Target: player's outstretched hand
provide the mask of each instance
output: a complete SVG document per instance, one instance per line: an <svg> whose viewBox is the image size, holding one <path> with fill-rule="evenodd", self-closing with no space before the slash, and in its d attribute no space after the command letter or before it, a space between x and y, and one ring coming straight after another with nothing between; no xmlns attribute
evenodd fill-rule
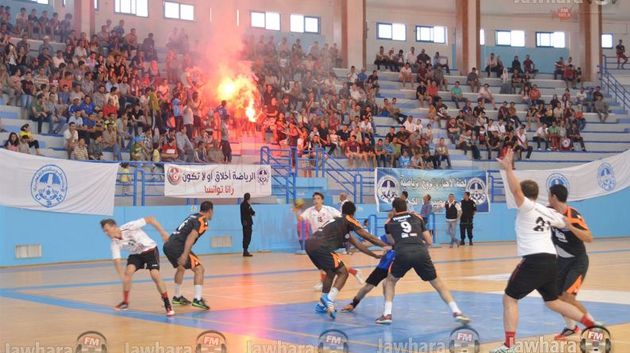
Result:
<svg viewBox="0 0 630 353"><path fill-rule="evenodd" d="M505 170L512 169L513 154L513 150L512 149L508 149L507 153L505 155L502 159L498 158L496 159L497 161Z"/></svg>
<svg viewBox="0 0 630 353"><path fill-rule="evenodd" d="M382 248L384 252L386 252L393 249L392 248L391 246L386 246Z"/></svg>

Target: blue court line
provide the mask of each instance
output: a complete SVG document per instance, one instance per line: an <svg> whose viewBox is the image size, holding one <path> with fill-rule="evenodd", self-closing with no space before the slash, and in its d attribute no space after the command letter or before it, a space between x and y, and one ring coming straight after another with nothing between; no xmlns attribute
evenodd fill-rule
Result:
<svg viewBox="0 0 630 353"><path fill-rule="evenodd" d="M52 289L89 287L113 285L117 285L121 281L102 281L100 282L93 282L71 283L32 286L14 287L0 287L0 290L10 290L14 291L29 290ZM205 275L204 279L237 278L244 277L281 275L299 273L317 272L319 270L313 269L297 269L293 270L287 270L247 273L241 273L213 275ZM518 256L506 256L502 257L480 258L444 260L433 261L434 264L462 263L479 262L520 259ZM589 255L616 253L625 252L630 252L630 248L624 249L616 249L608 250L590 251ZM362 266L352 266L358 269L373 269L375 265L364 265ZM151 279L134 280L134 283L151 283ZM185 276L184 280L191 280L193 276Z"/></svg>
<svg viewBox="0 0 630 353"><path fill-rule="evenodd" d="M223 332L295 344L316 345L319 336L324 330L339 329L348 335L352 352L366 352L367 347L375 350L383 343L405 343L410 341L417 343L447 343L450 332L458 326L453 322L449 310L435 292L401 294L396 297L394 309L394 323L390 326L380 326L373 323L382 308L382 298L377 296L365 298L354 314L339 313L336 321L331 321L326 315L313 314L313 303L280 304L248 308L213 311L197 311L168 318L161 313L138 311L117 312L108 306L40 295L25 294L6 290L0 292L0 296L20 300L107 315L182 326L204 330L216 330ZM482 343L500 341L503 337L502 320L501 294L494 294L458 291L453 293L460 306L473 320L472 326L479 332ZM560 316L545 308L541 299L528 297L519 302L521 317L519 321L518 338L543 336L557 331L565 325ZM623 314L630 309L630 305L584 302L591 313L597 318L613 325L627 323L627 317ZM108 337L109 332L100 331Z"/></svg>

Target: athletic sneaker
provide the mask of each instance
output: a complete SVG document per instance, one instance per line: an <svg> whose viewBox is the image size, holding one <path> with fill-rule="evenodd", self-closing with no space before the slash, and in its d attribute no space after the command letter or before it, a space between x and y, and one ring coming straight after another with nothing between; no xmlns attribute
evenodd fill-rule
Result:
<svg viewBox="0 0 630 353"><path fill-rule="evenodd" d="M114 307L115 310L120 311L127 311L129 306L127 302L123 301L122 301Z"/></svg>
<svg viewBox="0 0 630 353"><path fill-rule="evenodd" d="M501 346L492 350L490 350L490 353L516 353L516 350L513 348L515 347L508 347L504 345L506 344L502 344Z"/></svg>
<svg viewBox="0 0 630 353"><path fill-rule="evenodd" d="M360 269L356 269L356 274L354 276L357 281L360 285L364 285L365 284L365 280L362 275L362 271Z"/></svg>
<svg viewBox="0 0 630 353"><path fill-rule="evenodd" d="M471 319L466 316L462 313L454 313L453 316L455 319L455 321L459 323L464 325L470 323Z"/></svg>
<svg viewBox="0 0 630 353"><path fill-rule="evenodd" d="M380 324L389 325L392 323L392 315L390 314L386 315L383 315L376 319L376 324Z"/></svg>
<svg viewBox="0 0 630 353"><path fill-rule="evenodd" d="M192 304L193 307L196 307L204 310L208 310L211 308L204 302L206 301L202 298L200 299L193 299Z"/></svg>
<svg viewBox="0 0 630 353"><path fill-rule="evenodd" d="M172 304L177 305L190 305L191 303L191 301L186 298L183 295L179 297L174 296L172 299Z"/></svg>
<svg viewBox="0 0 630 353"><path fill-rule="evenodd" d="M165 306L166 315L169 316L173 316L175 313L171 305L170 304L167 306Z"/></svg>
<svg viewBox="0 0 630 353"><path fill-rule="evenodd" d="M331 318L333 321L336 317L336 310L334 304L334 302L329 298L327 294L322 294L320 298L320 302L325 306L326 310Z"/></svg>
<svg viewBox="0 0 630 353"><path fill-rule="evenodd" d="M341 312L345 312L347 313L352 312L355 308L355 306L351 303L348 304L342 308Z"/></svg>
<svg viewBox="0 0 630 353"><path fill-rule="evenodd" d="M323 287L323 283L321 282L319 282L315 285L314 285L313 289L316 291L321 292L321 291Z"/></svg>
<svg viewBox="0 0 630 353"><path fill-rule="evenodd" d="M315 312L318 313L327 313L327 310L325 306L321 303L317 303L315 307Z"/></svg>
<svg viewBox="0 0 630 353"><path fill-rule="evenodd" d="M565 340L569 337L580 332L580 328L576 325L573 329L570 329L565 327L560 334L557 335L553 338L556 340Z"/></svg>

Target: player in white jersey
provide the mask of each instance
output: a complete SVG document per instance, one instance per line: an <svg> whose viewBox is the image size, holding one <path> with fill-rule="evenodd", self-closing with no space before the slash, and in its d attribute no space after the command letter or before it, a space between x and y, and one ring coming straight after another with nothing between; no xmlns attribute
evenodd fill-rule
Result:
<svg viewBox="0 0 630 353"><path fill-rule="evenodd" d="M296 208L294 209L298 222L304 220L308 222L313 232L329 221L336 217L342 217L341 212L333 207L324 205L324 195L319 192L315 192L312 197L313 203L314 205L299 213L300 209ZM361 271L348 266L348 272L355 277L359 284L363 285L365 281L362 276ZM323 278L325 277L325 273L320 273L320 281L313 287L317 291L321 291L323 284Z"/></svg>
<svg viewBox="0 0 630 353"><path fill-rule="evenodd" d="M114 219L105 219L100 222L102 229L107 236L111 238L111 249L113 261L117 272L121 278L123 283L123 301L114 308L120 310L127 310L129 303L129 294L131 287L132 277L137 270L145 268L149 270L151 277L155 284L164 304L167 316L172 316L174 313L167 292L166 287L160 276L159 253L156 242L145 233L142 228L148 224L152 225L159 233L164 241L168 240L169 235L154 217L146 217L125 224L119 227ZM121 250L126 250L129 254L125 271L121 265Z"/></svg>
<svg viewBox="0 0 630 353"><path fill-rule="evenodd" d="M564 228L566 223L564 217L554 210L537 203L538 191L538 184L531 180L519 181L512 169L513 151L509 150L503 159L497 159L499 163L505 170L510 191L518 208L515 225L517 244L517 254L523 258L510 277L503 298L505 341L503 345L491 351L491 353L511 353L515 352L514 342L518 319L518 301L536 289L542 296L546 306L566 317L578 321L587 327L595 326L595 322L576 307L558 298L557 279L556 250L552 240L551 227Z"/></svg>

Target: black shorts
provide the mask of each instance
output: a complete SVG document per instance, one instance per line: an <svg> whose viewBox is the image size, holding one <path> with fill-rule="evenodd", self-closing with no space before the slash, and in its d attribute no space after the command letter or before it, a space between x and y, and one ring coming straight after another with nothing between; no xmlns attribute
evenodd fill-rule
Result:
<svg viewBox="0 0 630 353"><path fill-rule="evenodd" d="M588 269L589 263L588 256L583 255L578 257L566 258L558 257L557 262L558 275L557 276L557 285L559 294L566 292L573 295L577 294L583 283Z"/></svg>
<svg viewBox="0 0 630 353"><path fill-rule="evenodd" d="M169 261L172 265L175 268L179 267L178 260L184 251L184 244L176 243L171 241L167 241L163 246L163 250ZM197 255L190 251L189 253L189 257L184 267L186 269L193 269L201 264Z"/></svg>
<svg viewBox="0 0 630 353"><path fill-rule="evenodd" d="M379 268L377 267L371 272L369 276L366 280L366 283L376 287L382 281L387 278L388 274L389 273L387 269Z"/></svg>
<svg viewBox="0 0 630 353"><path fill-rule="evenodd" d="M343 267L344 265L341 259L338 254L331 250L323 247L318 246L311 241L307 240L306 245L306 252L313 264L319 269L326 272L334 272Z"/></svg>
<svg viewBox="0 0 630 353"><path fill-rule="evenodd" d="M431 281L437 278L436 271L427 249L419 246L412 250L396 250L396 256L391 267L391 274L397 278L402 278L409 270L413 268L419 277L424 281Z"/></svg>
<svg viewBox="0 0 630 353"><path fill-rule="evenodd" d="M157 247L146 251L139 254L132 254L128 256L127 262L127 266L132 265L136 266L136 271L142 269L155 270L159 270L160 268L159 251Z"/></svg>
<svg viewBox="0 0 630 353"><path fill-rule="evenodd" d="M523 298L536 289L540 293L544 301L552 301L558 299L557 280L557 264L556 255L543 253L524 256L513 272L505 289L505 294L515 299L519 300Z"/></svg>

